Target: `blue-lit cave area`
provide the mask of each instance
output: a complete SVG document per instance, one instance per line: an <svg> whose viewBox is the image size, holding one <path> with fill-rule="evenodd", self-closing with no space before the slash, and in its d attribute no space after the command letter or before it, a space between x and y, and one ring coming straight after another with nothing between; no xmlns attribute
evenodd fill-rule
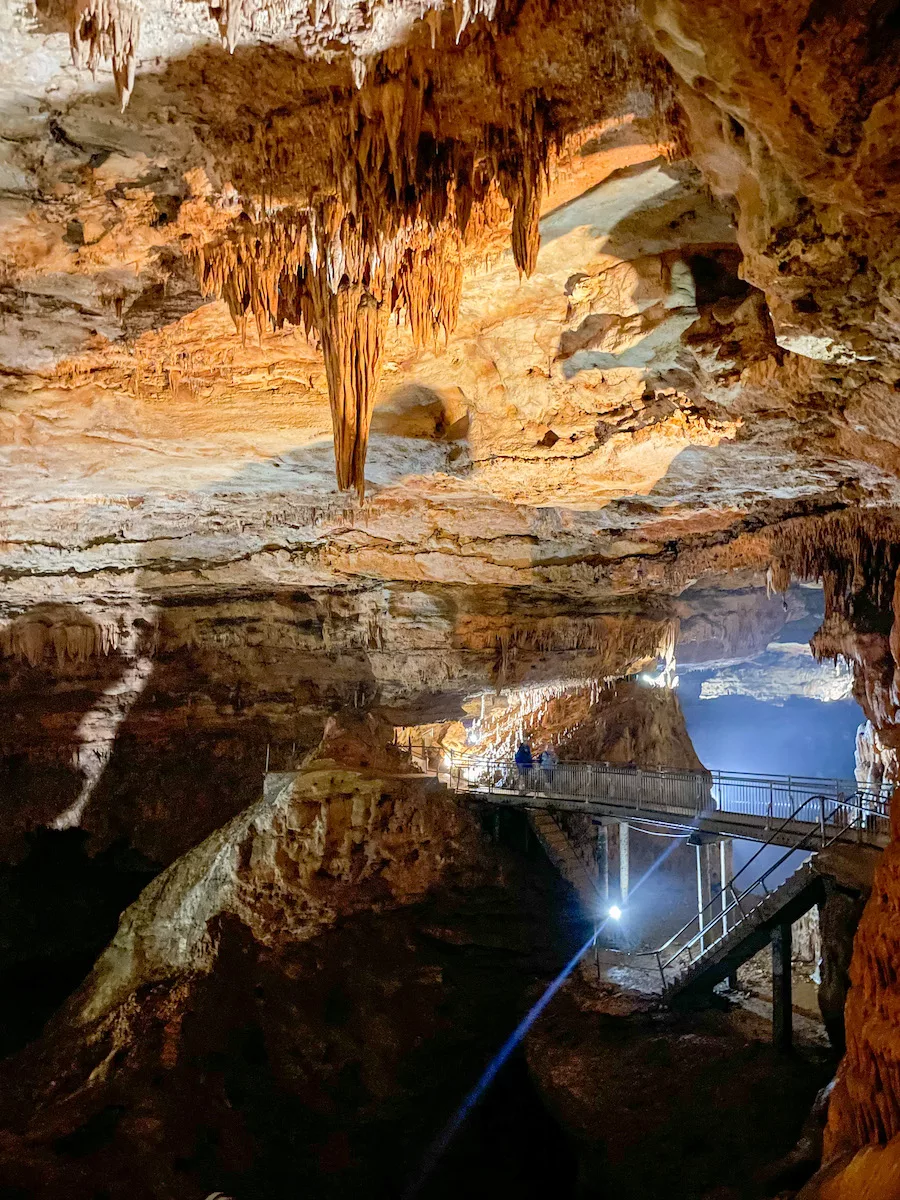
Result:
<svg viewBox="0 0 900 1200"><path fill-rule="evenodd" d="M747 0L4 0L0 19L0 1200L900 1200L900 544L900 9L893 1Z"/></svg>

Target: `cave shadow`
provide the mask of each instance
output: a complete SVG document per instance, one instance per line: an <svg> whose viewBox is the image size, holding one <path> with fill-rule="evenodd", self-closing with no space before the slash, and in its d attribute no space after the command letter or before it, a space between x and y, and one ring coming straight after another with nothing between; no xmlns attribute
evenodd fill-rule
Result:
<svg viewBox="0 0 900 1200"><path fill-rule="evenodd" d="M166 863L259 799L267 757L273 767L292 763L316 742L327 714L345 706L364 707L377 699L377 680L364 638L355 646L335 637L336 624L354 625L357 617L328 607L329 592L277 587L254 573L229 595L162 596L167 562L154 555L139 577L142 628L128 654L147 657L152 665L116 731L113 749L81 812L82 829L31 835L37 852L28 874L0 874L0 906L8 888L11 915L43 887L41 918L31 921L32 938L51 965L28 976L20 961L18 999L31 1009L30 1022L19 1019L17 1036L0 1049L16 1049L39 1033L44 1021L85 976L101 943L113 934L119 912ZM519 1017L520 993L564 957L572 939L571 896L543 864L543 880L523 919L514 900L495 898L477 918L487 930L435 951L445 940L433 915L409 932L417 947L408 964L413 979L421 975L420 954L436 980L454 973L454 960L466 959L469 976L496 990L486 1029L474 1036L472 1023L485 1017L476 988L468 1002L471 1021L459 1019L452 1063L442 1063L437 1049L425 1063L427 1104L417 1102L399 1125L392 1115L369 1119L353 1144L356 1157L341 1180L347 1136L339 1118L317 1124L284 1083L278 1061L259 1062L259 1017L248 1018L246 1039L234 1028L240 1053L228 1042L215 1044L200 1069L228 1076L227 1108L249 1118L277 1110L277 1122L258 1136L277 1153L279 1174L272 1175L266 1154L249 1183L243 1169L233 1171L235 1194L274 1200L302 1162L321 1183L317 1196L357 1195L370 1176L366 1153L386 1179L410 1171L424 1144L470 1085ZM575 1168L565 1139L542 1105L519 1052L422 1196L439 1200L454 1195L473 1174L472 1196L542 1197L553 1179L570 1179ZM231 1184L229 1152L221 1148L230 1127L205 1114L184 1119L197 1138L176 1164L186 1179L194 1169L208 1176L210 1190ZM107 1128L98 1117L59 1141L59 1154L104 1152L131 1100L122 1093ZM489 930L498 919L520 930L521 975L512 975ZM104 684L118 684L128 662L120 653L101 660ZM341 1077L341 1103L353 1104L359 1069L354 1058ZM299 645L286 636L268 645L260 633L281 623L301 636ZM353 971L381 945L373 929L347 970ZM439 918L450 929L467 901L459 895ZM225 491L254 485L240 471L222 484ZM413 1071L402 1085L416 1097L424 1086ZM372 1193L391 1200L398 1194L393 1181ZM403 1138L405 1158L392 1163L397 1138ZM439 1031L443 1035L449 1019L441 1001ZM290 1004L299 985L293 975L287 982ZM538 950L522 949L529 939L539 941ZM257 986L243 959L239 969ZM177 575L184 564L173 561L167 565ZM80 867L90 860L90 879ZM502 903L516 910L503 916Z"/></svg>
<svg viewBox="0 0 900 1200"><path fill-rule="evenodd" d="M17 858L25 832L38 825L52 825L75 804L84 783L78 756L88 734L80 735L81 722L97 708L107 688L119 678L124 664L118 649L102 653L103 631L82 609L71 604L39 604L15 616L4 629L0 667L0 791L4 819L0 828L0 849L7 858Z"/></svg>
<svg viewBox="0 0 900 1200"><path fill-rule="evenodd" d="M120 680L126 662L111 630L105 630L75 605L47 603L22 611L3 628L0 661L0 797L0 968L6 985L0 994L0 1056L16 1051L38 1034L49 1016L86 975L98 953L115 932L121 908L131 901L153 874L153 867L121 845L112 845L98 858L89 853L86 834L75 827L86 787L97 768L89 719L109 705L108 696Z"/></svg>

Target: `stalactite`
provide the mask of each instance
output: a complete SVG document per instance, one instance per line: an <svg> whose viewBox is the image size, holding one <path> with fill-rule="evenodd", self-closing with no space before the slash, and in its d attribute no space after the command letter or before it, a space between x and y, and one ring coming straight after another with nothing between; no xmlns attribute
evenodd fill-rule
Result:
<svg viewBox="0 0 900 1200"><path fill-rule="evenodd" d="M846 600L854 593L865 592L867 602L881 608L890 608L893 601L895 575L900 564L900 512L894 509L870 509L848 508L823 517L808 517L789 520L776 527L770 539L781 573L788 572L801 579L817 579L826 577L836 599Z"/></svg>
<svg viewBox="0 0 900 1200"><path fill-rule="evenodd" d="M87 67L94 73L103 59L111 62L116 89L124 111L134 85L135 59L140 30L140 7L136 0L73 0L69 13L70 44L74 63L79 68Z"/></svg>
<svg viewBox="0 0 900 1200"><path fill-rule="evenodd" d="M39 666L51 653L59 669L69 662L82 663L99 656L107 656L116 652L122 639L122 631L117 624L101 623L86 619L83 624L49 618L43 620L25 617L16 619L0 628L0 654L24 660L31 666Z"/></svg>
<svg viewBox="0 0 900 1200"><path fill-rule="evenodd" d="M361 500L364 496L365 488L364 475L367 443L383 343L384 313L375 298L358 284L342 283L336 292L321 287L321 274L314 274L310 280L316 285L312 302L316 308L330 398L334 435L337 482L341 490L356 489Z"/></svg>
<svg viewBox="0 0 900 1200"><path fill-rule="evenodd" d="M329 201L316 207L260 222L238 221L225 237L212 244L198 243L189 250L206 293L224 297L238 328L250 313L261 332L266 323L303 325L322 345L333 423L338 487L364 493L364 469L369 428L378 380L386 319L391 311L405 311L417 345L452 331L457 317L462 280L461 245L458 230L446 223L438 237L421 222L401 228L391 239L381 238L374 229L365 236L356 217L337 202Z"/></svg>
<svg viewBox="0 0 900 1200"><path fill-rule="evenodd" d="M512 256L520 272L530 275L538 265L540 203L553 163L570 135L584 127L571 109L564 118L540 86L526 86L507 96L505 53L523 54L509 30L517 27L533 54L557 15L546 0L509 0L500 15L497 0L460 0L452 6L457 40L465 36L465 49L457 52L439 19L418 27L407 44L368 60L364 79L347 55L345 83L333 88L324 121L321 105L285 104L261 121L252 115L240 130L230 126L220 145L223 169L242 197L245 213L228 234L206 245L199 241L189 249L207 294L224 297L240 330L250 316L261 332L266 323L300 323L320 340L325 355L341 486L361 488L366 436L377 381L382 335L374 314L404 313L417 346L450 334L458 317L466 246L482 245L490 231L511 221ZM565 8L579 35L590 36L610 100L624 93L631 52L648 59L628 0L611 0L587 14L570 1ZM260 0L207 0L229 45ZM484 84L484 104L448 102L463 87L468 95ZM318 2L309 17L317 25L333 18ZM469 28L479 15L497 21L494 27ZM350 308L356 313L353 335L347 324ZM356 349L367 356L356 363Z"/></svg>
<svg viewBox="0 0 900 1200"><path fill-rule="evenodd" d="M546 653L602 651L619 655L623 660L637 661L671 657L677 634L677 622L668 619L658 620L636 617L603 616L579 618L567 617L509 618L506 624L498 631L496 617L477 618L470 616L460 622L454 635L455 644L472 650L487 650L501 648L508 662L510 653L516 651Z"/></svg>

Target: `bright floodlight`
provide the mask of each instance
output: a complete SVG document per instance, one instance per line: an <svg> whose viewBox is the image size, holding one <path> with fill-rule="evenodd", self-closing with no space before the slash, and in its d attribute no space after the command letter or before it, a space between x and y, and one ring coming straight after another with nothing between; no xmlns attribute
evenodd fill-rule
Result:
<svg viewBox="0 0 900 1200"><path fill-rule="evenodd" d="M612 919L616 921L620 920L622 915L622 911L619 906L615 905L610 907L608 915Z"/></svg>

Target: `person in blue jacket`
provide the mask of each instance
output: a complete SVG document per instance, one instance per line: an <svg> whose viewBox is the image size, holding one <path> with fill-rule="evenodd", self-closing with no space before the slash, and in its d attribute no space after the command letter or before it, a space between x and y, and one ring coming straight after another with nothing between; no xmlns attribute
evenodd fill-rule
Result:
<svg viewBox="0 0 900 1200"><path fill-rule="evenodd" d="M527 790L534 762L531 750L527 743L519 743L515 756L515 760L518 776L518 789L521 794Z"/></svg>

